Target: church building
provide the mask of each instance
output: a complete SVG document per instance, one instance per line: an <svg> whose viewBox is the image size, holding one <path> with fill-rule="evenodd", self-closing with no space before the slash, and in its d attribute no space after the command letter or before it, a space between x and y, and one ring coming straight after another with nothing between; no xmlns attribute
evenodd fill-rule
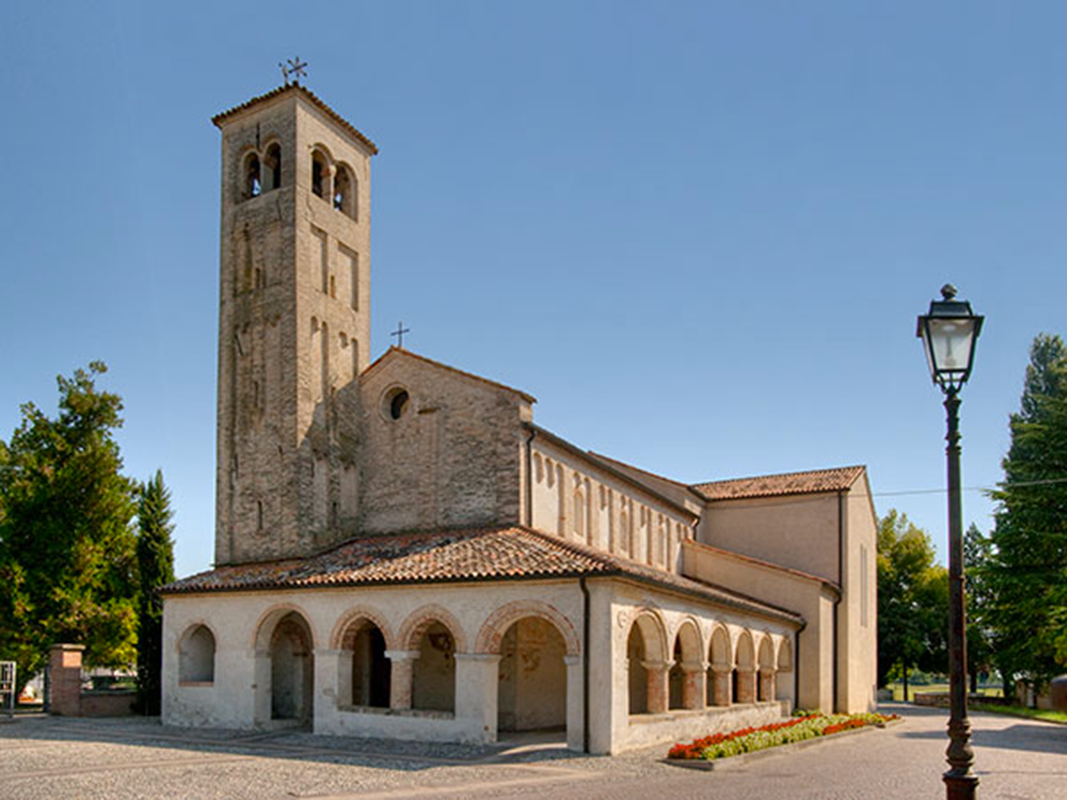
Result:
<svg viewBox="0 0 1067 800"><path fill-rule="evenodd" d="M854 466L687 485L582 448L535 424L531 394L394 346L370 364L370 170L377 146L309 90L293 82L215 116L222 138L215 568L164 587L164 724L267 730L295 725L322 734L488 743L514 731L557 729L573 751L609 753L777 720L797 707L854 712L873 709L876 674L876 522L865 468Z"/></svg>

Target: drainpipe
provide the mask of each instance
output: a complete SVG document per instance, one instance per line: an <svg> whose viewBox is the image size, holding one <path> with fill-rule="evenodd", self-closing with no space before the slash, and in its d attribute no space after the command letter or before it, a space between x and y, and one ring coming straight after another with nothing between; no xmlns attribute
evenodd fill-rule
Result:
<svg viewBox="0 0 1067 800"><path fill-rule="evenodd" d="M844 538L843 534L844 524L844 510L845 496L843 492L838 491L838 567L837 572L839 592L833 608L833 644L832 651L833 655L832 686L833 696L832 701L833 709L838 711L839 667L839 607L844 595L843 567L844 555Z"/></svg>
<svg viewBox="0 0 1067 800"><path fill-rule="evenodd" d="M530 427L529 432L529 436L526 443L526 525L532 528L532 484L532 443L537 434L536 429Z"/></svg>
<svg viewBox="0 0 1067 800"><path fill-rule="evenodd" d="M590 660L589 656L590 636L590 595L586 583L585 575L579 577L579 586L583 596L583 636L582 669L583 693L582 697L583 707L583 751L588 754L590 749L589 710Z"/></svg>

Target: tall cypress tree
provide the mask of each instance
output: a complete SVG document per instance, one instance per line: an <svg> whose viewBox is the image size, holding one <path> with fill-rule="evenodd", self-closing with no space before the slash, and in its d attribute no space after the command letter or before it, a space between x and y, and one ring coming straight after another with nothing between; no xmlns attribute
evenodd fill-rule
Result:
<svg viewBox="0 0 1067 800"><path fill-rule="evenodd" d="M1011 447L1003 462L1004 480L999 489L991 494L998 503L991 540L994 550L986 574L991 595L989 614L998 662L1011 677L1022 678L1039 687L1067 665L1067 639L1063 630L1067 619L1067 349L1060 337L1040 334L1031 347L1020 411L1010 417Z"/></svg>
<svg viewBox="0 0 1067 800"><path fill-rule="evenodd" d="M157 470L156 476L141 486L138 510L139 530L136 549L140 580L140 599L138 613L138 636L137 653L139 706L144 715L160 715L161 705L162 625L162 599L157 591L160 587L174 580L173 550L170 499L170 493L164 484L162 472Z"/></svg>

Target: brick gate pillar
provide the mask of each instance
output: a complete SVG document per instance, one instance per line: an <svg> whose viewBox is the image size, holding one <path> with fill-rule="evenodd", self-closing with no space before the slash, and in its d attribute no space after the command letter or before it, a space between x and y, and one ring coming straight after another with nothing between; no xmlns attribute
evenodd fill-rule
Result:
<svg viewBox="0 0 1067 800"><path fill-rule="evenodd" d="M661 714L669 712L669 671L674 662L668 661L645 661L641 663L647 671L647 703L648 713L655 714Z"/></svg>
<svg viewBox="0 0 1067 800"><path fill-rule="evenodd" d="M50 649L49 669L50 693L49 709L52 714L67 716L81 716L81 676L83 645L69 644L55 644Z"/></svg>
<svg viewBox="0 0 1067 800"><path fill-rule="evenodd" d="M419 651L386 650L384 654L391 662L390 697L390 708L396 710L409 710L412 706L413 676L413 663L419 656Z"/></svg>

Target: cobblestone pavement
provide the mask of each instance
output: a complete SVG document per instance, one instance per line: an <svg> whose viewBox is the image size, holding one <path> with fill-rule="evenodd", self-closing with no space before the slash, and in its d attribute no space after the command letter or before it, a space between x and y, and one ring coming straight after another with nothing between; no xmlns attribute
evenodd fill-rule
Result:
<svg viewBox="0 0 1067 800"><path fill-rule="evenodd" d="M726 796L733 798L942 798L946 712L888 704L884 710L902 714L904 724L825 741L809 748L732 764L712 772L696 772L659 763L666 747L609 757L576 756L548 746L480 748L328 737L289 732L263 734L229 731L191 731L164 727L149 719L98 720L24 717L0 727L0 798L213 798L320 798L495 797L614 798L664 796L675 798ZM980 798L1067 798L1067 727L987 714L972 715Z"/></svg>

